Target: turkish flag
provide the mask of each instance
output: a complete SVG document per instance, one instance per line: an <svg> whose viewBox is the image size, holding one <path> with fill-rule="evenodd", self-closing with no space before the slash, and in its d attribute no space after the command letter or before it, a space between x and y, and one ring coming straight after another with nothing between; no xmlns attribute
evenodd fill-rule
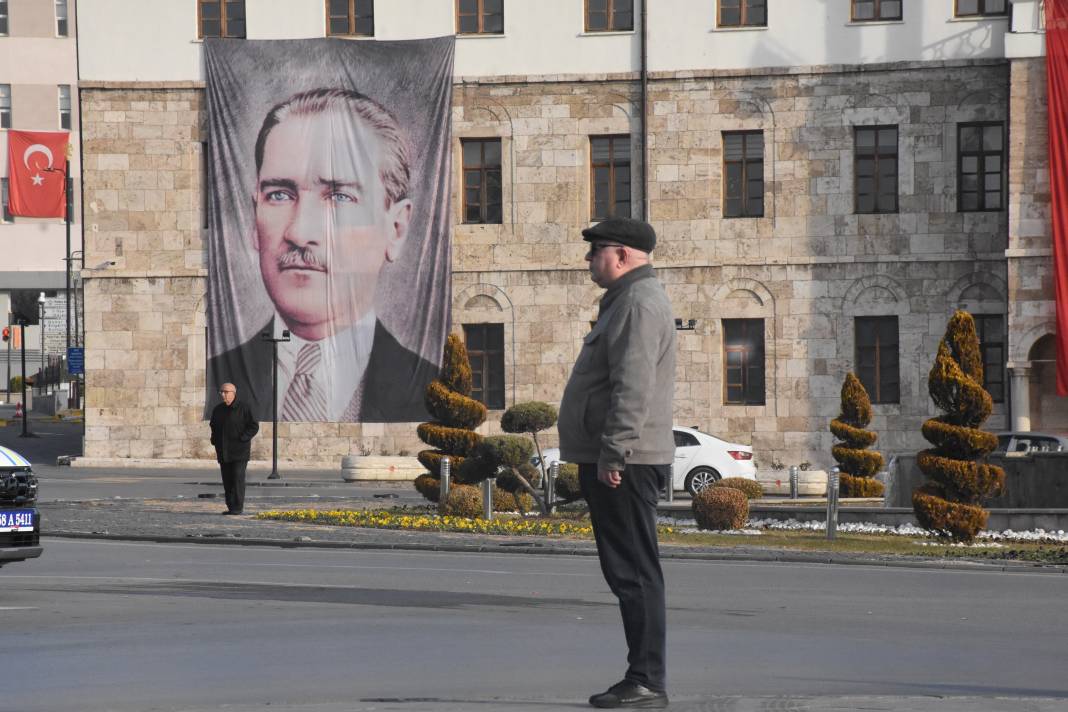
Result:
<svg viewBox="0 0 1068 712"><path fill-rule="evenodd" d="M8 130L9 211L13 216L34 217L66 217L66 179L65 170L69 132L33 131Z"/></svg>

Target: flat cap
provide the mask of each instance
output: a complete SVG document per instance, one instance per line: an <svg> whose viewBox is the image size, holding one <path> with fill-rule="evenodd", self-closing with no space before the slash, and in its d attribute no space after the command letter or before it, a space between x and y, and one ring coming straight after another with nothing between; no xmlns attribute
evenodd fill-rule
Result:
<svg viewBox="0 0 1068 712"><path fill-rule="evenodd" d="M611 217L581 231L585 241L604 240L611 241L649 253L654 249L656 242L656 235L654 229L647 222L624 217Z"/></svg>

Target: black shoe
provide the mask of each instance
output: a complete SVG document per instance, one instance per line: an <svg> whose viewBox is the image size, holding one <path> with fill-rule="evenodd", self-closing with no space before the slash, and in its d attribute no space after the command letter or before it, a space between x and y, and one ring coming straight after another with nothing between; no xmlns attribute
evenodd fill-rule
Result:
<svg viewBox="0 0 1068 712"><path fill-rule="evenodd" d="M666 708L669 702L666 692L656 692L638 683L628 680L623 680L602 693L594 695L589 698L589 705L600 708Z"/></svg>
<svg viewBox="0 0 1068 712"><path fill-rule="evenodd" d="M244 512L240 511L227 511L222 514L226 515L240 515Z"/></svg>

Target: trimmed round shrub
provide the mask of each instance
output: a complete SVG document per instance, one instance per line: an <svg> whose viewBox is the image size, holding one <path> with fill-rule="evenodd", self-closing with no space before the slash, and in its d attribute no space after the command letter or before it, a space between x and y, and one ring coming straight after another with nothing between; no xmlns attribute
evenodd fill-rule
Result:
<svg viewBox="0 0 1068 712"><path fill-rule="evenodd" d="M558 415L556 408L547 403L535 401L518 403L507 410L501 418L501 427L504 432L517 434L522 433L536 433L548 429L556 423Z"/></svg>
<svg viewBox="0 0 1068 712"><path fill-rule="evenodd" d="M413 483L416 490L426 499L431 502L438 503L440 494L440 480L427 473L417 477Z"/></svg>
<svg viewBox="0 0 1068 712"><path fill-rule="evenodd" d="M748 499L744 492L728 487L708 487L695 494L692 503L693 514L699 528L709 530L731 530L743 528L748 519Z"/></svg>
<svg viewBox="0 0 1068 712"><path fill-rule="evenodd" d="M493 508L495 512L519 512L524 513L533 509L535 505L533 498L527 492L514 492L505 490L499 487L494 487L493 492Z"/></svg>
<svg viewBox="0 0 1068 712"><path fill-rule="evenodd" d="M842 497L860 498L879 497L883 496L885 489L883 483L871 477L856 477L842 472L839 476L839 492Z"/></svg>
<svg viewBox="0 0 1068 712"><path fill-rule="evenodd" d="M572 500L576 500L582 497L579 479L578 465L573 463L560 464L558 475L555 482L555 491L558 499Z"/></svg>
<svg viewBox="0 0 1068 712"><path fill-rule="evenodd" d="M478 518L482 516L483 512L482 498L478 488L470 485L457 484L450 486L449 493L443 508L443 513L447 515L469 518Z"/></svg>
<svg viewBox="0 0 1068 712"><path fill-rule="evenodd" d="M762 497L764 493L762 487L758 482L744 478L738 477L722 478L714 482L711 486L716 487L732 488L740 491L744 493L748 499L757 499Z"/></svg>

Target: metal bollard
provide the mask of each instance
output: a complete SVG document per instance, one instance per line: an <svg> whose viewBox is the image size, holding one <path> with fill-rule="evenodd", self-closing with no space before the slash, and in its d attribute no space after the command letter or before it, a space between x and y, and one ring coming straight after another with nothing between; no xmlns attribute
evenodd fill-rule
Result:
<svg viewBox="0 0 1068 712"><path fill-rule="evenodd" d="M555 505L555 491L556 481L559 475L559 462L553 461L549 467L546 486L546 506L549 512L552 513Z"/></svg>
<svg viewBox="0 0 1068 712"><path fill-rule="evenodd" d="M828 475L827 486L827 520L826 527L827 539L831 540L835 539L838 521L839 474L841 470L837 467L832 467Z"/></svg>
<svg viewBox="0 0 1068 712"><path fill-rule="evenodd" d="M443 510L448 497L450 485L451 468L450 457L444 456L441 460L440 473L441 475L439 483L439 509Z"/></svg>
<svg viewBox="0 0 1068 712"><path fill-rule="evenodd" d="M482 486L483 510L483 516L485 520L493 520L493 492L495 484L495 478L491 477L483 481Z"/></svg>
<svg viewBox="0 0 1068 712"><path fill-rule="evenodd" d="M798 499L799 471L798 466L791 466L789 470L790 499Z"/></svg>
<svg viewBox="0 0 1068 712"><path fill-rule="evenodd" d="M674 499L674 475L673 464L669 468L667 481L665 489L665 501L668 503L672 503Z"/></svg>

